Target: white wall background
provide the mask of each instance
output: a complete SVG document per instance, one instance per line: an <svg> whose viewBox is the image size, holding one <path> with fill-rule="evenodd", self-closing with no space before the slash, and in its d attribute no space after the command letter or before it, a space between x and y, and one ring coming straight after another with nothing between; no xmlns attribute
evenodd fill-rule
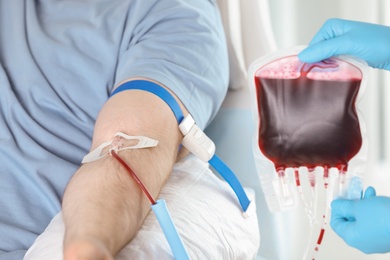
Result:
<svg viewBox="0 0 390 260"><path fill-rule="evenodd" d="M305 45L309 43L312 37L326 20L334 17L353 20L390 25L390 1L386 0L270 0L269 5L273 30L278 48L287 48L297 45ZM378 194L385 195L390 195L390 72L370 69L369 79L364 97L359 106L363 113L367 127L369 142L369 155L367 167L367 175L364 180L365 186L372 185L377 189ZM356 250L349 247L328 227L317 259L336 259L379 260L390 259L390 254L365 255ZM286 259L298 259L299 253L296 248L302 248L305 242L301 240L301 236L282 238L280 243L289 243L289 246L283 245L275 245L283 247L289 251ZM304 236L307 229L301 229L306 219L298 214L287 219L288 225L297 224L295 235L300 233Z"/></svg>

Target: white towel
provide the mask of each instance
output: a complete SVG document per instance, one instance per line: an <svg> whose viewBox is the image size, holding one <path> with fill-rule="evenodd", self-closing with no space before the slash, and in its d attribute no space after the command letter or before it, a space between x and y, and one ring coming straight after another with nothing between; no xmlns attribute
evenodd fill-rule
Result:
<svg viewBox="0 0 390 260"><path fill-rule="evenodd" d="M260 241L256 211L255 207L251 208L250 217L243 217L241 208L235 195L227 183L216 177L210 170L207 165L193 156L189 156L176 165L167 183L162 190L160 197L165 199L171 216L191 259L255 259L259 246ZM150 212L136 237L117 255L116 260L139 259L149 260L154 259L173 259L173 255L169 246L153 212ZM38 237L25 256L24 260L62 260L62 247L64 232L64 226L61 212L53 218L53 219L43 234ZM254 191L246 188L249 198L254 198Z"/></svg>

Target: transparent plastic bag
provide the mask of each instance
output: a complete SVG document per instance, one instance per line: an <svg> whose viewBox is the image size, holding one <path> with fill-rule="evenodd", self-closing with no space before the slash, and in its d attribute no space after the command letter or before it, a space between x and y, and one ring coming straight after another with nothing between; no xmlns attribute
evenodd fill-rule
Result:
<svg viewBox="0 0 390 260"><path fill-rule="evenodd" d="M348 57L339 57L312 64L307 64L300 61L297 55L305 46L300 46L285 50L280 50L260 58L252 63L249 69L249 83L253 113L256 124L253 149L256 165L269 210L273 212L296 207L301 191L301 176L305 175L314 189L319 176L323 177L322 181L327 191L327 205L334 198L358 199L361 195L362 187L362 178L365 170L367 155L367 136L362 116L356 106L362 95L366 84L368 67L364 62Z"/></svg>
<svg viewBox="0 0 390 260"><path fill-rule="evenodd" d="M313 64L307 64L300 61L297 55L305 46L299 46L285 50L280 50L260 58L251 64L248 75L252 107L255 123L253 150L257 170L267 205L271 212L282 211L301 205L309 219L311 230L303 259L315 259L322 241L328 221L331 201L336 198L360 199L363 191L362 179L365 171L368 151L366 129L360 112L357 105L362 96L367 80L368 67L366 63L350 57L343 56L332 58ZM322 212L318 211L318 205L323 205ZM319 190L324 191L321 196Z"/></svg>

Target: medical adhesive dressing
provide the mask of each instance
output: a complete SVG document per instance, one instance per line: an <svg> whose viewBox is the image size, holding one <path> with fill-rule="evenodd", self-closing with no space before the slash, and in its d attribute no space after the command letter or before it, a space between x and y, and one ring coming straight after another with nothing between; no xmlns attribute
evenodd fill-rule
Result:
<svg viewBox="0 0 390 260"><path fill-rule="evenodd" d="M360 199L362 191L362 179L365 169L367 154L367 139L364 123L356 105L361 97L365 86L368 67L365 63L349 57L336 57L312 64L302 63L296 55L305 47L299 46L291 49L274 52L253 62L249 70L249 84L251 95L253 112L256 128L253 147L256 165L267 204L271 212L295 208L300 202L309 219L310 225L322 222L318 238L311 249L307 249L304 259L314 259L322 240L327 223L329 205L334 198ZM318 211L319 183L321 183L325 201L323 207L322 221L317 219ZM308 189L301 188L304 180L308 182ZM314 241L313 231L310 240Z"/></svg>
<svg viewBox="0 0 390 260"><path fill-rule="evenodd" d="M117 132L114 136L113 140L105 142L100 145L95 149L88 154L83 158L82 163L86 163L94 161L109 155L110 150L114 150L119 151L130 149L135 149L148 148L157 146L158 141L148 137L144 136L130 136L125 134L121 132Z"/></svg>

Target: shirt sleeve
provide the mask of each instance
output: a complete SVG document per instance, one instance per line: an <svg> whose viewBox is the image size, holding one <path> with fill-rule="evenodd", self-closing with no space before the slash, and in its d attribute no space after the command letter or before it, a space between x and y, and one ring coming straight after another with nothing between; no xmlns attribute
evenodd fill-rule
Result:
<svg viewBox="0 0 390 260"><path fill-rule="evenodd" d="M225 38L219 12L215 1L203 0L190 1L186 0L156 1L149 1L140 0L130 10L120 49L115 81L116 86L122 81L134 77L143 77L152 79L161 83L172 90L178 97L194 118L200 128L205 128L217 112L226 94L228 86L228 58Z"/></svg>

